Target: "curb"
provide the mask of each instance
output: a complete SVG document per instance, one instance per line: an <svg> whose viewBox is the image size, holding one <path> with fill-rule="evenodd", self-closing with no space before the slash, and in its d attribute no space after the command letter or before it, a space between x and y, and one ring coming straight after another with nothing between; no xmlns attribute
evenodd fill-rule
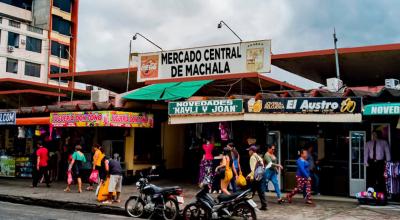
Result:
<svg viewBox="0 0 400 220"><path fill-rule="evenodd" d="M15 196L0 194L0 201L20 204L40 206L45 207L59 209L88 212L95 213L109 214L118 215L122 215L126 216L125 210L119 207L110 206L93 204L84 203L80 203L64 201L58 201L45 199L35 198L20 196Z"/></svg>

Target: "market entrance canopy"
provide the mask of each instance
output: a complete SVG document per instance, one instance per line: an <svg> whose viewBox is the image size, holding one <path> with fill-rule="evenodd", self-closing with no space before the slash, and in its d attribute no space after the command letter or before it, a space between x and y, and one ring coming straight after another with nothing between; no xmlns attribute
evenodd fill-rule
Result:
<svg viewBox="0 0 400 220"><path fill-rule="evenodd" d="M205 85L213 81L211 80L203 80L199 81L177 82L162 83L158 84L154 84L134 90L128 94L122 97L125 99L138 100L149 100L153 101L166 100L176 100L190 97Z"/></svg>
<svg viewBox="0 0 400 220"><path fill-rule="evenodd" d="M374 104L370 104L365 106L363 114L366 115L400 115L400 103L376 103Z"/></svg>

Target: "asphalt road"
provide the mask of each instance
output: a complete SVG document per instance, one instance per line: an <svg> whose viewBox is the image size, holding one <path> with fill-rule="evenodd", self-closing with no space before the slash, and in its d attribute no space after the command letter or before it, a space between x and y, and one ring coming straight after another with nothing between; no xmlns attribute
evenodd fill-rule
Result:
<svg viewBox="0 0 400 220"><path fill-rule="evenodd" d="M0 202L0 220L33 220L78 220L87 219L89 220L94 219L98 220L99 219L128 219L132 220L132 218L121 216L103 214L83 212L63 210L64 209L54 209L36 206L32 206L10 203L4 202Z"/></svg>

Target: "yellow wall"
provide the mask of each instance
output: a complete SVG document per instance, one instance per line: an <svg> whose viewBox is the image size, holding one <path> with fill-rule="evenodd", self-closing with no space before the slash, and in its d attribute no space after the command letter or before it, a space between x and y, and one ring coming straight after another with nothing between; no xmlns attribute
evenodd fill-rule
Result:
<svg viewBox="0 0 400 220"><path fill-rule="evenodd" d="M135 132L134 128L131 128L130 131L130 135L126 137L125 138L125 160L126 170L134 170L134 144Z"/></svg>
<svg viewBox="0 0 400 220"><path fill-rule="evenodd" d="M178 169L183 168L184 160L184 141L185 129L185 125L170 125L165 121L162 125L162 133L161 131L162 139L162 144L164 147L164 156L166 163L166 169Z"/></svg>

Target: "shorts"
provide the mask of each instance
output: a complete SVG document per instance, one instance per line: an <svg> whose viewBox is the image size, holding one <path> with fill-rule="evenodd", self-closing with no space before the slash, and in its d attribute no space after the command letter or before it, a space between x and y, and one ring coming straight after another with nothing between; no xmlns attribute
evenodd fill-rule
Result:
<svg viewBox="0 0 400 220"><path fill-rule="evenodd" d="M122 186L122 176L120 175L110 175L110 181L108 189L109 192L115 192L113 191L120 192L121 192Z"/></svg>

